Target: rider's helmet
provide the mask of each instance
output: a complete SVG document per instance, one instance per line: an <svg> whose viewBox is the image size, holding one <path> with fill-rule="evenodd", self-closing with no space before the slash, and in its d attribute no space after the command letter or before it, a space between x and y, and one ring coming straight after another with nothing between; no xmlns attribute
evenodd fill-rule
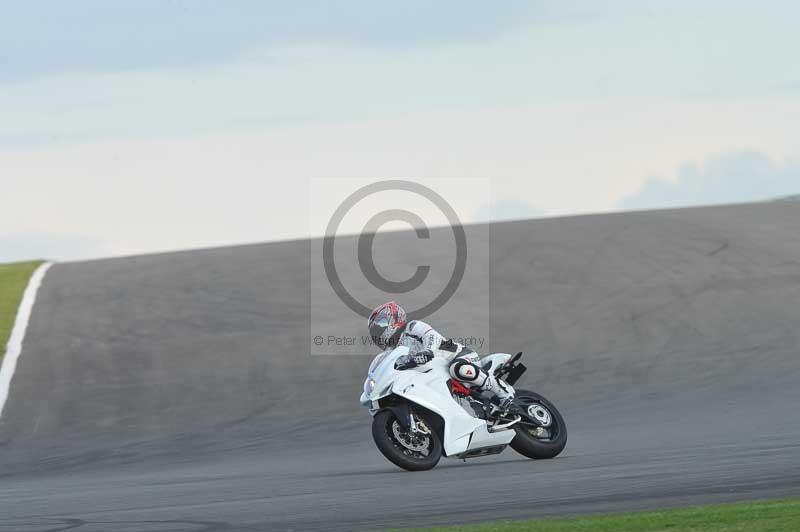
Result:
<svg viewBox="0 0 800 532"><path fill-rule="evenodd" d="M390 301L375 308L370 315L368 321L369 332L374 343L383 349L390 345L393 338L406 324L406 312L394 301Z"/></svg>

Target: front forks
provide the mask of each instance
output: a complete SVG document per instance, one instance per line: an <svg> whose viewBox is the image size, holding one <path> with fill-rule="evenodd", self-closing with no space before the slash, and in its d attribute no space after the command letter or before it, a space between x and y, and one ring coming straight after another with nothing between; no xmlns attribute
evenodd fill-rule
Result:
<svg viewBox="0 0 800 532"><path fill-rule="evenodd" d="M419 433L425 435L430 435L430 430L425 424L423 420L417 421L413 408L409 407L408 421L409 427L409 431L412 433Z"/></svg>

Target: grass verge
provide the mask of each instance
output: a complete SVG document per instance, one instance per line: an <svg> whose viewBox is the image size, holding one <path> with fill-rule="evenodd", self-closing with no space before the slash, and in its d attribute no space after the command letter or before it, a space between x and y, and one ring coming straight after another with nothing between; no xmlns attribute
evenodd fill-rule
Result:
<svg viewBox="0 0 800 532"><path fill-rule="evenodd" d="M5 355L6 345L15 320L17 309L25 289L31 276L38 266L42 264L42 260L22 263L6 264L0 264L0 360Z"/></svg>
<svg viewBox="0 0 800 532"><path fill-rule="evenodd" d="M526 521L510 521L449 527L414 529L418 532L593 532L760 532L795 532L800 530L800 499L765 501L703 506L681 509L566 518L545 519Z"/></svg>

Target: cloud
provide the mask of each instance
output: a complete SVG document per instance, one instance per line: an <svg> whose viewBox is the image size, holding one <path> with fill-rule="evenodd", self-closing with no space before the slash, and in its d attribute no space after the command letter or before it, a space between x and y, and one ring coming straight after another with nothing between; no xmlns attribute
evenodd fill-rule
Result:
<svg viewBox="0 0 800 532"><path fill-rule="evenodd" d="M44 8L35 0L15 3L0 16L0 50L4 51L0 82L0 149L49 146L107 140L242 132L358 120L373 120L434 111L506 108L562 102L620 101L619 121L633 119L627 109L640 108L643 101L659 107L670 101L727 103L762 100L771 108L799 100L778 87L800 80L800 64L788 52L800 45L794 16L770 17L757 6L732 10L728 24L717 24L719 11L703 5L676 9L673 16L631 15L630 11L650 11L653 7L607 6L600 15L581 11L598 9L574 3L543 0L522 3L426 2L393 3L379 2L249 2L169 1L113 2L50 3ZM742 40L740 27L749 29L755 20L770 31ZM670 135L670 121L649 126ZM726 43L726 54L718 54L717 43ZM687 151L681 160L699 156Z"/></svg>
<svg viewBox="0 0 800 532"><path fill-rule="evenodd" d="M541 215L544 213L530 204L522 200L512 199L505 199L490 203L484 204L475 216L476 221L480 222L499 221L527 219L533 218Z"/></svg>
<svg viewBox="0 0 800 532"><path fill-rule="evenodd" d="M0 23L0 45L4 58L0 81L16 81L73 71L90 72L114 72L123 70L194 66L223 63L251 50L300 45L342 45L373 48L430 46L489 39L533 20L546 19L549 15L539 2L511 0L500 5L476 0L443 1L409 0L399 3L314 0L291 2L245 0L237 2L144 0L108 2L103 0L82 1L79 5L67 2L43 2L34 0L5 7Z"/></svg>
<svg viewBox="0 0 800 532"><path fill-rule="evenodd" d="M310 208L310 180L354 180L364 184L385 179L412 179L426 184L447 178L457 183L440 191L465 222L500 198L514 199L541 208L550 216L614 210L621 199L640 189L646 175L669 175L685 160L704 160L709 154L726 152L732 146L750 146L775 160L796 152L796 140L800 135L800 102L752 102L716 105L678 102L577 102L476 111L470 110L410 114L389 119L277 128L268 131L145 140L129 139L33 149L0 149L0 188L4 201L0 214L0 234L81 235L106 244L110 256L321 235L331 214ZM458 182L466 179L490 182L487 194ZM499 211L531 214L524 205L507 205ZM61 256L38 247L30 256ZM359 232L364 223L341 227L343 232ZM336 191L344 195L355 189L341 188ZM331 200L331 210L344 198ZM84 256L97 256L91 248ZM496 215L497 206L486 209Z"/></svg>
<svg viewBox="0 0 800 532"><path fill-rule="evenodd" d="M654 177L645 181L638 191L620 202L619 206L624 209L644 209L744 202L771 199L800 193L800 164L790 161L780 163L757 151L734 151L710 158L703 165L685 164L678 169L677 174L673 179Z"/></svg>

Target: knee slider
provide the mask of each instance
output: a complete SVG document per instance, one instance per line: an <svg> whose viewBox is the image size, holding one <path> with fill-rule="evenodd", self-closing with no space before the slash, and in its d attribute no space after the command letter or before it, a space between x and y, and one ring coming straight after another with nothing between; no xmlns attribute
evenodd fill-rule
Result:
<svg viewBox="0 0 800 532"><path fill-rule="evenodd" d="M450 372L452 377L459 381L480 386L486 381L486 375L477 365L465 360L458 360L450 366Z"/></svg>

